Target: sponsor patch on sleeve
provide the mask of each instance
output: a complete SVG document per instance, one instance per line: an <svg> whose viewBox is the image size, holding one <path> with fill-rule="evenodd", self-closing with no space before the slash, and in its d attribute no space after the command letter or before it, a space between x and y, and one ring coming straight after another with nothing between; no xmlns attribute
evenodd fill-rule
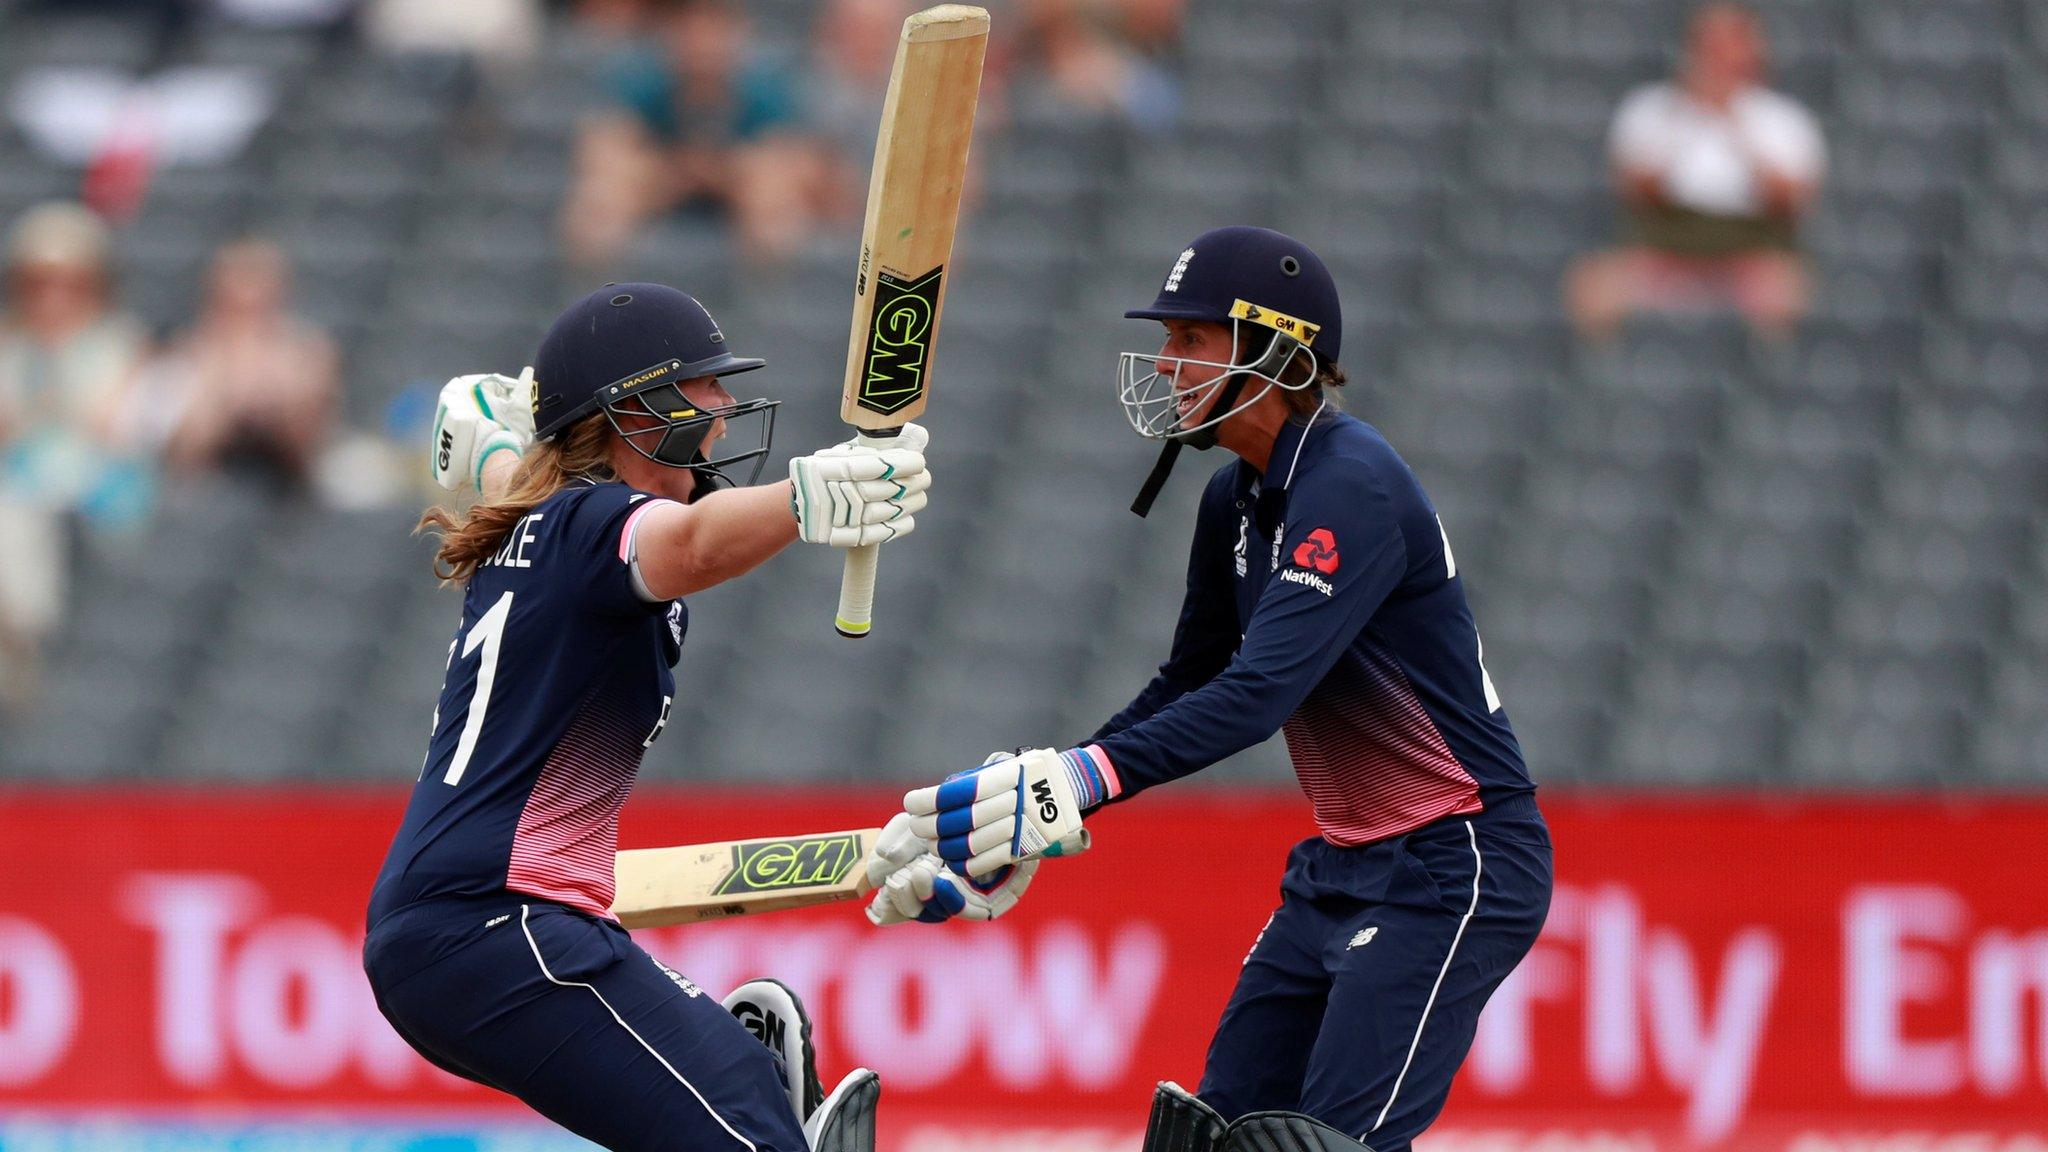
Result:
<svg viewBox="0 0 2048 1152"><path fill-rule="evenodd" d="M1339 569L1340 559L1334 534L1329 528L1317 528L1308 534L1297 546L1291 556L1292 566L1279 573L1280 580L1310 587L1328 597L1334 596L1334 584L1327 578Z"/></svg>

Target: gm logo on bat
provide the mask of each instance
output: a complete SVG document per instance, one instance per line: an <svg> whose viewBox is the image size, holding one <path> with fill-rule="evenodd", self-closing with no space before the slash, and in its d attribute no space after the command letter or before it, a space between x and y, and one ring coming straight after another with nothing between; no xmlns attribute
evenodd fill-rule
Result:
<svg viewBox="0 0 2048 1152"><path fill-rule="evenodd" d="M883 270L876 275L876 296L858 401L860 407L882 414L894 413L922 396L944 271L941 264L913 281L905 281Z"/></svg>
<svg viewBox="0 0 2048 1152"><path fill-rule="evenodd" d="M740 843L733 847L733 867L712 892L721 896L831 886L842 882L863 857L862 837L855 833Z"/></svg>

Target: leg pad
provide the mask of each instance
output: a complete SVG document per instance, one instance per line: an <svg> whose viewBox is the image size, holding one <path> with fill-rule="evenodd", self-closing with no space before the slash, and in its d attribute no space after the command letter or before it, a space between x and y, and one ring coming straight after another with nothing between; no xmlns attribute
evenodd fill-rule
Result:
<svg viewBox="0 0 2048 1152"><path fill-rule="evenodd" d="M1373 1152L1368 1146L1310 1117L1295 1112L1270 1111L1251 1113L1230 1123L1219 1152Z"/></svg>
<svg viewBox="0 0 2048 1152"><path fill-rule="evenodd" d="M877 1111L881 1089L879 1075L872 1070L859 1067L848 1074L813 1113L804 1127L812 1152L875 1152Z"/></svg>
<svg viewBox="0 0 2048 1152"><path fill-rule="evenodd" d="M1211 1107L1172 1081L1163 1081L1157 1086L1141 1152L1217 1152L1226 1132L1226 1124Z"/></svg>

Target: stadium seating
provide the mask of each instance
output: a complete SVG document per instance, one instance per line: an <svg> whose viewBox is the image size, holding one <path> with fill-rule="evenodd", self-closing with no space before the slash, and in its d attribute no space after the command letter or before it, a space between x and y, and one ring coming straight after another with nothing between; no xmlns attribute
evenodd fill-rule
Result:
<svg viewBox="0 0 2048 1152"><path fill-rule="evenodd" d="M1489 667L1540 781L1815 786L2039 782L2048 763L2048 335L2048 17L2022 0L1766 0L1785 83L1824 116L1833 163L1810 239L1822 286L1814 319L1783 348L1755 344L1730 321L1644 322L1605 352L1573 347L1557 299L1563 265L1613 229L1602 138L1618 96L1669 68L1686 7L1668 0L1291 0L1285 5L1190 0L1181 127L1160 137L1045 106L1026 83L976 140L983 179L959 249L932 424L939 493L916 538L884 550L876 638L855 646L830 635L835 559L803 550L697 599L673 723L648 758L650 779L922 780L1004 745L1077 741L1135 691L1164 652L1178 605L1192 499L1216 453L1192 457L1148 521L1123 510L1152 455L1123 425L1111 395L1115 350L1151 348L1153 331L1118 314L1149 297L1184 239L1226 220L1286 227L1329 256L1345 296L1349 409L1381 426L1434 494L1469 584ZM593 103L594 52L565 31L528 75L477 76L442 62L379 59L345 43L202 23L168 52L265 70L286 95L252 152L223 170L166 170L120 244L126 303L158 325L182 319L211 246L244 228L275 235L299 263L303 308L345 339L351 422L379 428L395 400L463 370L518 370L553 310L588 286L558 265L550 240L576 117ZM0 735L5 775L409 779L418 763L458 599L433 587L409 507L369 513L273 503L226 482L176 499L141 538L92 548L40 713ZM617 273L674 280L708 299L738 349L765 349L771 369L741 381L783 398L777 461L833 439L853 237L834 234L777 273L744 267L711 229L667 227ZM0 89L31 62L140 65L152 45L129 25L0 8ZM0 130L0 220L77 182ZM1242 755L1213 779L1286 780L1278 742Z"/></svg>

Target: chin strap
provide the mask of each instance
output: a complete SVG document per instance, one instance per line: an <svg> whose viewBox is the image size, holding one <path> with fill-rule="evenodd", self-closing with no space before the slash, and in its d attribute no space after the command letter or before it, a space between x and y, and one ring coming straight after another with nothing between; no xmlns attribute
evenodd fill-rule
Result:
<svg viewBox="0 0 2048 1152"><path fill-rule="evenodd" d="M704 496L719 490L736 486L733 481L720 470L707 464L699 463L687 466L695 478L689 502L693 504ZM698 459L703 459L700 452Z"/></svg>
<svg viewBox="0 0 2048 1152"><path fill-rule="evenodd" d="M1131 511L1142 518L1146 517L1169 477L1183 447L1191 446L1204 451L1217 443L1217 429L1213 426L1195 432L1171 435L1162 446L1160 453L1131 506ZM1234 372L1207 411L1228 411L1236 402L1246 380L1246 372Z"/></svg>
<svg viewBox="0 0 2048 1152"><path fill-rule="evenodd" d="M1184 445L1180 440L1168 440L1162 447L1161 451L1129 509L1141 518L1146 517L1167 480Z"/></svg>

